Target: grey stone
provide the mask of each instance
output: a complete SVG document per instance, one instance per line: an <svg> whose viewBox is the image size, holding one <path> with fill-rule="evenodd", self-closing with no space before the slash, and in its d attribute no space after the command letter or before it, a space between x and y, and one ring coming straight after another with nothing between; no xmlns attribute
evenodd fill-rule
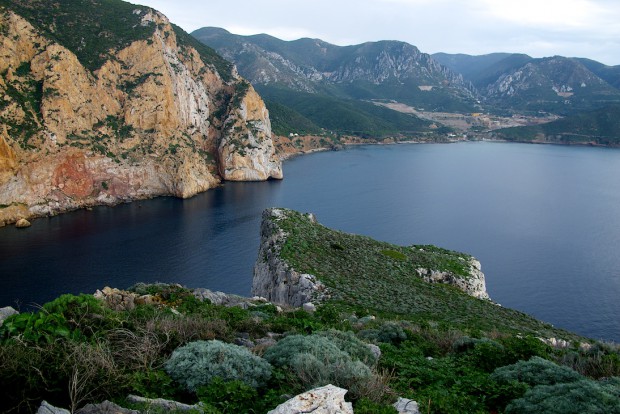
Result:
<svg viewBox="0 0 620 414"><path fill-rule="evenodd" d="M344 401L344 396L348 390L329 385L311 390L293 397L273 410L268 412L268 414L300 414L304 413L323 414L353 414L352 404Z"/></svg>
<svg viewBox="0 0 620 414"><path fill-rule="evenodd" d="M9 306L6 307L0 308L0 326L3 324L4 320L5 320L9 317L15 314L16 314L20 313L13 308Z"/></svg>
<svg viewBox="0 0 620 414"><path fill-rule="evenodd" d="M70 411L69 411L65 409L55 407L51 405L44 400L37 411L36 414L70 414Z"/></svg>
<svg viewBox="0 0 620 414"><path fill-rule="evenodd" d="M305 303L304 303L302 307L304 311L311 313L317 312L316 311L316 307L313 303L309 302Z"/></svg>
<svg viewBox="0 0 620 414"><path fill-rule="evenodd" d="M104 402L97 404L88 404L83 407L75 412L75 414L140 414L138 411L124 408L106 400Z"/></svg>
<svg viewBox="0 0 620 414"><path fill-rule="evenodd" d="M165 411L180 411L201 410L201 404L190 405L171 400L168 400L160 398L152 399L133 395L129 395L127 399L129 402L145 404L150 408L159 408Z"/></svg>
<svg viewBox="0 0 620 414"><path fill-rule="evenodd" d="M399 414L420 414L419 407L417 402L406 398L399 397L396 403L393 404L394 408L398 411Z"/></svg>

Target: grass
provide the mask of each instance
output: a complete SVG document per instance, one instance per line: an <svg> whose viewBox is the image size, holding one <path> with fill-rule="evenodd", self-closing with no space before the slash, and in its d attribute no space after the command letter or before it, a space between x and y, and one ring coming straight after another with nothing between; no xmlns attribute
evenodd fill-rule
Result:
<svg viewBox="0 0 620 414"><path fill-rule="evenodd" d="M487 332L518 333L570 339L578 339L577 335L553 327L521 312L499 306L491 302L474 298L453 286L427 283L420 278L416 269L421 268L450 272L456 277L470 277L468 261L471 257L465 254L425 245L399 246L374 240L368 237L339 232L313 222L306 215L286 209L286 217L276 222L288 236L281 248L281 257L298 272L313 274L333 292L331 301L345 308L366 314L370 313L422 323L432 322L441 326L473 332Z"/></svg>

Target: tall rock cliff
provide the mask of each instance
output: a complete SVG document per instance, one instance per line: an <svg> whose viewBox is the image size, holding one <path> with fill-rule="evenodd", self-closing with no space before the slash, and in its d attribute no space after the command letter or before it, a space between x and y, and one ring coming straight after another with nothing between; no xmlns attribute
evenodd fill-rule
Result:
<svg viewBox="0 0 620 414"><path fill-rule="evenodd" d="M155 10L118 1L78 0L73 2L2 0L0 8L0 225L22 217L41 216L97 204L109 204L161 195L189 197L215 186L222 180L262 180L282 177L282 169L274 150L268 113L262 100L249 84L238 75L235 68L212 51L198 43Z"/></svg>

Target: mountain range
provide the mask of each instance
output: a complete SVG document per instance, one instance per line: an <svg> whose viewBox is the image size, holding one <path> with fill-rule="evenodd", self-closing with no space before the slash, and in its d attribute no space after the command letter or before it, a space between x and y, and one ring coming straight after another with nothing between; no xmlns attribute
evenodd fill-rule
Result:
<svg viewBox="0 0 620 414"><path fill-rule="evenodd" d="M470 113L483 112L510 117L516 114L537 117L550 114L564 117L620 104L620 66L608 66L588 59L563 57L533 58L524 54L496 53L479 56L439 53L428 56L413 45L397 41L370 42L349 46L336 46L318 39L281 40L265 34L246 36L235 35L221 28L205 27L191 33L195 38L214 49L237 66L240 73L249 80L266 99L268 106L276 115L285 110L308 125L348 133L387 134L404 131L403 126L393 123L385 129L368 127L368 120L386 115L375 113L371 103L395 101L409 106L417 111ZM283 125L276 121L273 128L281 133L297 132L292 125ZM367 122L360 122L352 113L360 114ZM411 128L409 132L420 132L424 130L420 124L417 130Z"/></svg>

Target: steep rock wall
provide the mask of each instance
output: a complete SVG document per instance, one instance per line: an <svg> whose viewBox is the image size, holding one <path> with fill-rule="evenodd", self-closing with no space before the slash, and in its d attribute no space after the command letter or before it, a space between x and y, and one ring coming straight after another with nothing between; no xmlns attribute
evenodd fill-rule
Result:
<svg viewBox="0 0 620 414"><path fill-rule="evenodd" d="M221 180L263 180L282 177L281 165L273 147L268 113L262 100L233 69L225 77L195 49L179 41L174 29L165 16L149 9L135 9L143 25L153 28L152 36L145 40L138 40L119 50L97 70L88 70L70 50L46 37L26 20L11 11L0 8L0 177L0 225L25 217L43 216L97 204L111 204L162 195L189 197L218 185Z"/></svg>
<svg viewBox="0 0 620 414"><path fill-rule="evenodd" d="M278 225L279 220L285 219L286 210L273 208L263 211L261 226L261 238L257 260L254 267L252 295L263 297L272 302L294 306L301 306L305 303L329 297L329 293L326 287L312 275L300 273L289 266L280 256L281 249L286 240L286 234Z"/></svg>

